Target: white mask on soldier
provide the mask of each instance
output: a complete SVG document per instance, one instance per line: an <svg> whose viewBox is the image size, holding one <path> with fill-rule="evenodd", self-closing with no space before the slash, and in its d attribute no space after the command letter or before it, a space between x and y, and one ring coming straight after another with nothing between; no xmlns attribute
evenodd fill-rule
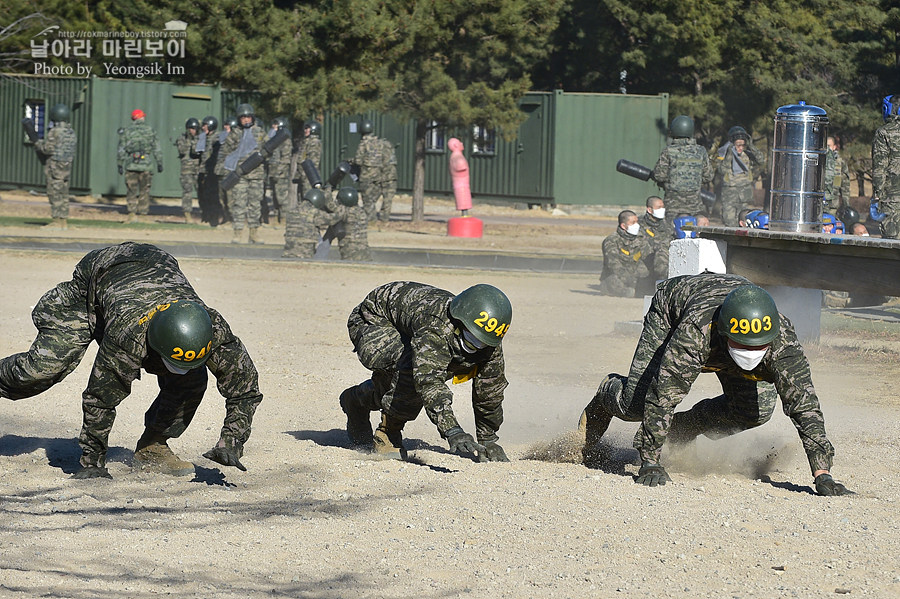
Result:
<svg viewBox="0 0 900 599"><path fill-rule="evenodd" d="M762 360L768 350L768 346L762 349L757 350L742 348L736 348L728 344L728 351L737 366L746 371L752 371Z"/></svg>

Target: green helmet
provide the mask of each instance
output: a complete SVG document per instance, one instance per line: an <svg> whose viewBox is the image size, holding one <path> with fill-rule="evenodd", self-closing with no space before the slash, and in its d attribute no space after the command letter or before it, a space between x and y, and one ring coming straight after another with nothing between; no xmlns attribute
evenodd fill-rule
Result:
<svg viewBox="0 0 900 599"><path fill-rule="evenodd" d="M200 122L195 118L192 117L186 120L185 129L198 129L199 131L200 126Z"/></svg>
<svg viewBox="0 0 900 599"><path fill-rule="evenodd" d="M325 193L321 189L313 188L305 192L303 197L317 208L323 210L327 203L327 199Z"/></svg>
<svg viewBox="0 0 900 599"><path fill-rule="evenodd" d="M278 116L273 119L271 125L274 126L279 130L286 129L288 121L286 117Z"/></svg>
<svg viewBox="0 0 900 599"><path fill-rule="evenodd" d="M358 205L358 191L352 187L342 187L337 194L337 198L340 203L345 206L352 207Z"/></svg>
<svg viewBox="0 0 900 599"><path fill-rule="evenodd" d="M694 122L689 116L683 115L679 115L673 119L670 125L670 135L675 138L685 138L692 137L694 132Z"/></svg>
<svg viewBox="0 0 900 599"><path fill-rule="evenodd" d="M478 284L463 291L452 299L449 306L449 314L480 341L492 347L500 346L503 336L508 332L512 316L512 308L509 300L505 294L497 288L487 284Z"/></svg>
<svg viewBox="0 0 900 599"><path fill-rule="evenodd" d="M207 126L208 131L212 132L216 130L218 126L218 119L215 117L210 115L205 117L202 122L202 124Z"/></svg>
<svg viewBox="0 0 900 599"><path fill-rule="evenodd" d="M728 132L728 138L732 143L739 139L743 139L745 140L749 139L749 135L743 127L739 126L735 126L730 128Z"/></svg>
<svg viewBox="0 0 900 599"><path fill-rule="evenodd" d="M770 343L779 335L780 317L774 301L769 293L757 285L748 284L735 288L725 298L719 311L717 326L719 333L736 342L748 346L762 346Z"/></svg>
<svg viewBox="0 0 900 599"><path fill-rule="evenodd" d="M148 328L148 342L150 346L174 372L202 367L209 357L212 347L213 332L210 316L203 306L193 301L175 300L169 303L157 306L150 314L150 324Z"/></svg>
<svg viewBox="0 0 900 599"><path fill-rule="evenodd" d="M363 135L371 134L374 129L372 121L369 119L363 119L360 124L360 133Z"/></svg>
<svg viewBox="0 0 900 599"><path fill-rule="evenodd" d="M70 120L70 110L66 104L59 103L51 107L49 113L50 120L56 122L66 122Z"/></svg>
<svg viewBox="0 0 900 599"><path fill-rule="evenodd" d="M242 116L249 116L254 117L255 115L253 107L247 103L243 103L238 105L236 110L236 114L239 119Z"/></svg>
<svg viewBox="0 0 900 599"><path fill-rule="evenodd" d="M229 117L225 119L225 123L223 124L227 125L233 129L239 127L239 123L237 117L235 116L229 116Z"/></svg>
<svg viewBox="0 0 900 599"><path fill-rule="evenodd" d="M309 127L310 131L310 135L315 136L321 136L321 126L318 122L314 120L309 120L304 125L304 129Z"/></svg>

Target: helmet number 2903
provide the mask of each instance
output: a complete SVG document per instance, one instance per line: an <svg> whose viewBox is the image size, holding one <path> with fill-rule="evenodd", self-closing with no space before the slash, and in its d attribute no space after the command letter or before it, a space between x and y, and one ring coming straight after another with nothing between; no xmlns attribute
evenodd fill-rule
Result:
<svg viewBox="0 0 900 599"><path fill-rule="evenodd" d="M497 319L492 317L485 311L481 311L478 318L474 319L474 324L475 324L487 332L493 332L498 337L503 337L509 325L505 323L498 323Z"/></svg>
<svg viewBox="0 0 900 599"><path fill-rule="evenodd" d="M766 315L761 319L757 318L749 319L739 319L732 317L729 322L731 326L730 333L741 334L759 333L763 331L770 331L772 328L772 320L770 316Z"/></svg>

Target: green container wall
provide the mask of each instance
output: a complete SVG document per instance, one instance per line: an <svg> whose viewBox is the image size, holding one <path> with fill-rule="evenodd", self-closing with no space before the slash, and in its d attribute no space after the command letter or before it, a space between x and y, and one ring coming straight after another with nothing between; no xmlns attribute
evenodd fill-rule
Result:
<svg viewBox="0 0 900 599"><path fill-rule="evenodd" d="M74 193L85 193L89 191L89 169L91 161L84 158L91 155L90 112L85 101L90 81L85 79L63 78L45 78L17 75L0 77L0 116L3 134L0 138L0 152L4 158L0 163L0 183L5 187L46 190L46 182L43 167L33 146L25 135L21 122L25 115L25 101L43 100L48 109L58 103L66 103L72 111L72 124L78 139L70 187Z"/></svg>
<svg viewBox="0 0 900 599"><path fill-rule="evenodd" d="M176 85L165 82L93 78L89 103L92 116L91 186L93 195L126 195L125 179L117 173L118 129L131 123L131 112L138 107L146 113L145 122L156 130L163 157L164 173L154 173L151 190L152 195L159 197L181 197L180 164L174 142L184 130L184 124L189 117L201 119L207 115L221 113L221 92L218 87L206 85Z"/></svg>
<svg viewBox="0 0 900 599"><path fill-rule="evenodd" d="M555 153L553 157L555 178L554 194L556 203L563 204L616 205L642 205L647 197L661 192L653 181L644 182L617 172L615 166L619 159L624 158L652 169L665 145L668 115L668 95L648 96L613 94L582 94L556 92Z"/></svg>

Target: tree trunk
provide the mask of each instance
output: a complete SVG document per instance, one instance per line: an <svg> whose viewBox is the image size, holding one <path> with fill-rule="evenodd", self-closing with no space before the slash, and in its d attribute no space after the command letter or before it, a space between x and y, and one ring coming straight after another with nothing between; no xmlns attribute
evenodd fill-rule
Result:
<svg viewBox="0 0 900 599"><path fill-rule="evenodd" d="M416 119L415 144L414 178L413 183L412 206L411 219L412 223L420 223L424 222L424 195L425 173L425 153L426 131L426 121L422 119Z"/></svg>

